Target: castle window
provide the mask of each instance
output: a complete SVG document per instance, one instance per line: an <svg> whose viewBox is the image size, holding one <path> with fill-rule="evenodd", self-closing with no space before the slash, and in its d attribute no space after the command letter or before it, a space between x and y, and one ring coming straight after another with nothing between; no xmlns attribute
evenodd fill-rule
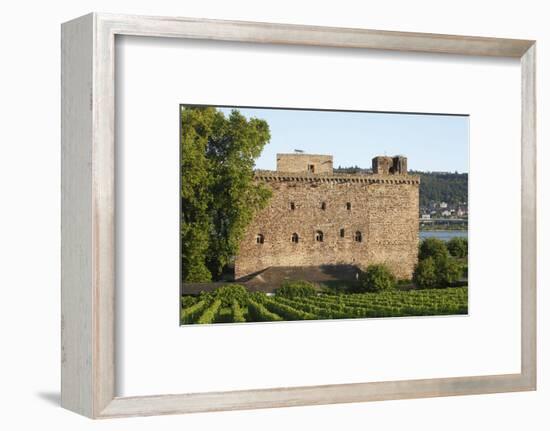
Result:
<svg viewBox="0 0 550 431"><path fill-rule="evenodd" d="M308 164L307 169L308 172L310 173L314 173L315 171L315 166L312 164Z"/></svg>
<svg viewBox="0 0 550 431"><path fill-rule="evenodd" d="M340 229L340 237L343 238L345 237L345 229L341 228L343 229Z"/></svg>
<svg viewBox="0 0 550 431"><path fill-rule="evenodd" d="M257 234L256 239L256 243L259 244L263 244L264 242L264 236L261 234Z"/></svg>
<svg viewBox="0 0 550 431"><path fill-rule="evenodd" d="M321 208L322 210L326 210L326 203L324 202L321 203Z"/></svg>
<svg viewBox="0 0 550 431"><path fill-rule="evenodd" d="M294 202L290 202L290 210L295 210L295 204Z"/></svg>
<svg viewBox="0 0 550 431"><path fill-rule="evenodd" d="M346 203L346 207L348 211L351 210L351 204L352 203L348 202Z"/></svg>
<svg viewBox="0 0 550 431"><path fill-rule="evenodd" d="M360 231L356 231L354 236L354 240L357 242L362 242L362 235Z"/></svg>
<svg viewBox="0 0 550 431"><path fill-rule="evenodd" d="M323 242L323 238L324 236L322 231L316 231L315 240L318 242Z"/></svg>
<svg viewBox="0 0 550 431"><path fill-rule="evenodd" d="M299 237L297 233L293 233L291 237L291 242L294 243L298 243L299 241Z"/></svg>

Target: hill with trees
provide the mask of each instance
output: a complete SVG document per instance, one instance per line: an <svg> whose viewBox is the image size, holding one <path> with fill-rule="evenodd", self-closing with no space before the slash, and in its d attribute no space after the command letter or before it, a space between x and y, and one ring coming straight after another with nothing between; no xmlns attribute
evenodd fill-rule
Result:
<svg viewBox="0 0 550 431"><path fill-rule="evenodd" d="M409 173L420 176L420 207L427 207L432 202L447 202L449 205L454 206L464 202L468 202L468 173L432 172L409 171Z"/></svg>

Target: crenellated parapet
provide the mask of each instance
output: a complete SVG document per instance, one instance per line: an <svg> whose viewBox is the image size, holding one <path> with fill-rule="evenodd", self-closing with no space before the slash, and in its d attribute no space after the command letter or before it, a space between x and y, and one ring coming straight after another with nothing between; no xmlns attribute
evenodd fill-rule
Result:
<svg viewBox="0 0 550 431"><path fill-rule="evenodd" d="M254 175L255 179L268 182L285 182L294 181L298 182L339 183L385 184L420 184L420 177L416 175L411 175L407 174L403 175L393 174L386 175L376 174L343 174L338 173L324 174L309 174L290 172L284 172L268 170L256 170Z"/></svg>

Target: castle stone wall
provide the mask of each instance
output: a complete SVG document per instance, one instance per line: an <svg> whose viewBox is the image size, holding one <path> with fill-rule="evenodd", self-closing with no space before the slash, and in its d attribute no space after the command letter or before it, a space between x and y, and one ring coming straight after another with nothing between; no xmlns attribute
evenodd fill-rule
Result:
<svg viewBox="0 0 550 431"><path fill-rule="evenodd" d="M262 181L273 190L273 195L267 207L258 213L248 227L239 249L235 264L235 275L237 279L263 270L269 267L350 264L363 268L374 263L386 263L398 278L410 279L417 260L418 240L419 178L411 175L309 175L303 172L292 175L274 171L257 171L255 181ZM298 235L298 242L292 242L293 233ZM356 241L356 233L360 233L361 241ZM323 241L316 241L321 231Z"/></svg>

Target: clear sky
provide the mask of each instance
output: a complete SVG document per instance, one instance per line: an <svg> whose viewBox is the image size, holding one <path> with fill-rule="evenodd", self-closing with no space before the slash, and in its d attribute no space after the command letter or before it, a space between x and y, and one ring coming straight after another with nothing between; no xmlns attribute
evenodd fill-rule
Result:
<svg viewBox="0 0 550 431"><path fill-rule="evenodd" d="M271 139L264 149L256 164L257 169L276 169L276 153L292 153L296 149L309 153L322 154L330 154L334 156L334 167L358 166L362 168L371 168L371 158L377 155L405 155L408 159L408 168L414 170L429 171L468 172L469 116L430 115L418 114L318 111L285 110L281 109L235 108L248 118L254 117L266 120L270 127ZM233 108L218 108L227 115Z"/></svg>

